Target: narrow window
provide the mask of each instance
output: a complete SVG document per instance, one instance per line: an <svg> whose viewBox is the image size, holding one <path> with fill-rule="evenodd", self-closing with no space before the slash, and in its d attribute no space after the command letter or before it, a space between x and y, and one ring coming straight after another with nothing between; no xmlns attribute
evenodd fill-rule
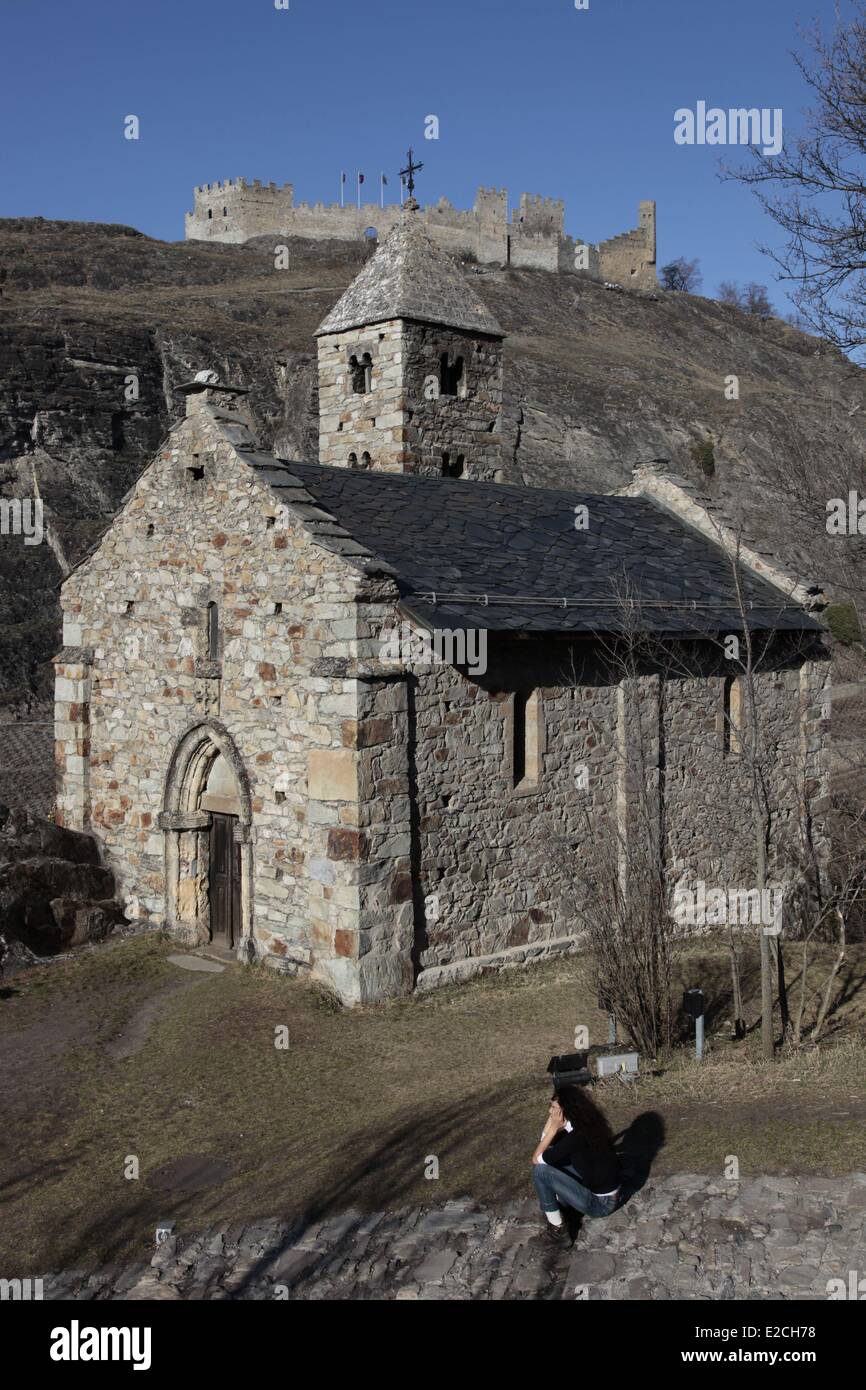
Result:
<svg viewBox="0 0 866 1390"><path fill-rule="evenodd" d="M371 455L366 451L362 453L360 465L362 469L369 470L371 466Z"/></svg>
<svg viewBox="0 0 866 1390"><path fill-rule="evenodd" d="M218 606L214 601L207 604L207 637L208 659L214 661L219 659L219 611Z"/></svg>
<svg viewBox="0 0 866 1390"><path fill-rule="evenodd" d="M208 219L212 219L213 214L212 209L208 208L207 215Z"/></svg>
<svg viewBox="0 0 866 1390"><path fill-rule="evenodd" d="M512 780L515 787L528 788L537 786L540 766L540 705L538 691L519 691L514 694L512 728Z"/></svg>
<svg viewBox="0 0 866 1390"><path fill-rule="evenodd" d="M227 217L228 215L228 211L227 207L223 207L223 217Z"/></svg>
<svg viewBox="0 0 866 1390"><path fill-rule="evenodd" d="M452 363L449 358L449 354L445 352L440 355L440 394L451 396L465 396L464 370L464 360L462 356L457 356Z"/></svg>
<svg viewBox="0 0 866 1390"><path fill-rule="evenodd" d="M523 781L526 774L526 715L528 699L526 692L516 692L513 701L512 754L512 779L515 787Z"/></svg>
<svg viewBox="0 0 866 1390"><path fill-rule="evenodd" d="M123 450L125 442L124 435L124 415L122 411L120 412L114 412L111 417L111 442L112 450L116 452Z"/></svg>
<svg viewBox="0 0 866 1390"><path fill-rule="evenodd" d="M349 359L349 369L353 394L368 394L371 388L372 370L372 360L369 353L364 353L360 360L354 353Z"/></svg>
<svg viewBox="0 0 866 1390"><path fill-rule="evenodd" d="M463 454L457 454L452 461L450 452L443 452L442 457L442 476L452 478L458 478L463 476L465 460Z"/></svg>
<svg viewBox="0 0 866 1390"><path fill-rule="evenodd" d="M722 739L723 752L737 754L742 753L742 683L739 677L727 676L723 684Z"/></svg>
<svg viewBox="0 0 866 1390"><path fill-rule="evenodd" d="M351 452L348 456L348 466L351 468L357 468L358 461L357 458L357 453Z"/></svg>

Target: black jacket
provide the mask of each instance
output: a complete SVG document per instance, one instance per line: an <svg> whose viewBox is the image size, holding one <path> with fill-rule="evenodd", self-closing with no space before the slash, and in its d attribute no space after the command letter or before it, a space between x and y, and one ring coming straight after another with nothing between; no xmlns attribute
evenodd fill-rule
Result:
<svg viewBox="0 0 866 1390"><path fill-rule="evenodd" d="M622 1179L620 1161L610 1141L596 1139L590 1142L577 1130L570 1131L562 1130L544 1152L542 1156L546 1165L559 1168L573 1168L580 1176L583 1185L596 1194L610 1193L620 1187Z"/></svg>

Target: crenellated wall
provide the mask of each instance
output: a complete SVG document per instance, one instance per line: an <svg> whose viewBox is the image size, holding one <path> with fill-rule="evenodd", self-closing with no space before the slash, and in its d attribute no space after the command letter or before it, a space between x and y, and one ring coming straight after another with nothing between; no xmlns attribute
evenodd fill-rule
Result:
<svg viewBox="0 0 866 1390"><path fill-rule="evenodd" d="M655 202L640 202L638 226L596 245L565 235L563 201L526 193L520 195L518 206L509 215L507 190L480 187L471 210L456 209L445 197L419 211L426 228L451 255L475 257L480 263L582 274L649 291L656 286ZM347 186L347 204L295 204L293 184L266 184L241 178L199 186L194 191L194 209L185 216L185 238L240 243L255 237L277 235L305 237L316 240L363 238L373 232L381 242L399 219L400 207L398 203L356 205ZM575 259L575 247L586 245L586 254Z"/></svg>

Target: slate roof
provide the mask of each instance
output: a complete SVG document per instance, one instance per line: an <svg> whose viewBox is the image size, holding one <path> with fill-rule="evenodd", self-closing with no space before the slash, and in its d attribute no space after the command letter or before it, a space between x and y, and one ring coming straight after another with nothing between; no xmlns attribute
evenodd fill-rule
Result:
<svg viewBox="0 0 866 1390"><path fill-rule="evenodd" d="M528 488L494 483L375 473L274 459L266 454L241 451L241 456L310 529L318 542L371 572L384 572L395 579L404 608L428 627L535 633L614 632L622 628L621 597L624 583L640 602L634 625L645 631L681 635L742 629L730 564L724 551L647 498ZM746 572L741 582L752 628L821 631L821 626L781 590ZM579 504L589 507L589 529L575 530L575 509Z"/></svg>
<svg viewBox="0 0 866 1390"><path fill-rule="evenodd" d="M398 223L319 326L316 337L399 318L437 324L498 337L506 336L494 316L466 282L457 266L426 232L415 211L405 208Z"/></svg>

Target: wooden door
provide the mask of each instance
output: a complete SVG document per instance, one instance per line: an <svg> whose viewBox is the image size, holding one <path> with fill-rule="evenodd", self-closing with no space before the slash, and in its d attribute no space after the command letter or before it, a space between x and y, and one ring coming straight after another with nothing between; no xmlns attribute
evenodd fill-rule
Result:
<svg viewBox="0 0 866 1390"><path fill-rule="evenodd" d="M240 844L235 842L234 829L238 817L213 812L210 835L210 865L209 882L211 938L217 944L230 948L236 944L239 935L240 917Z"/></svg>

